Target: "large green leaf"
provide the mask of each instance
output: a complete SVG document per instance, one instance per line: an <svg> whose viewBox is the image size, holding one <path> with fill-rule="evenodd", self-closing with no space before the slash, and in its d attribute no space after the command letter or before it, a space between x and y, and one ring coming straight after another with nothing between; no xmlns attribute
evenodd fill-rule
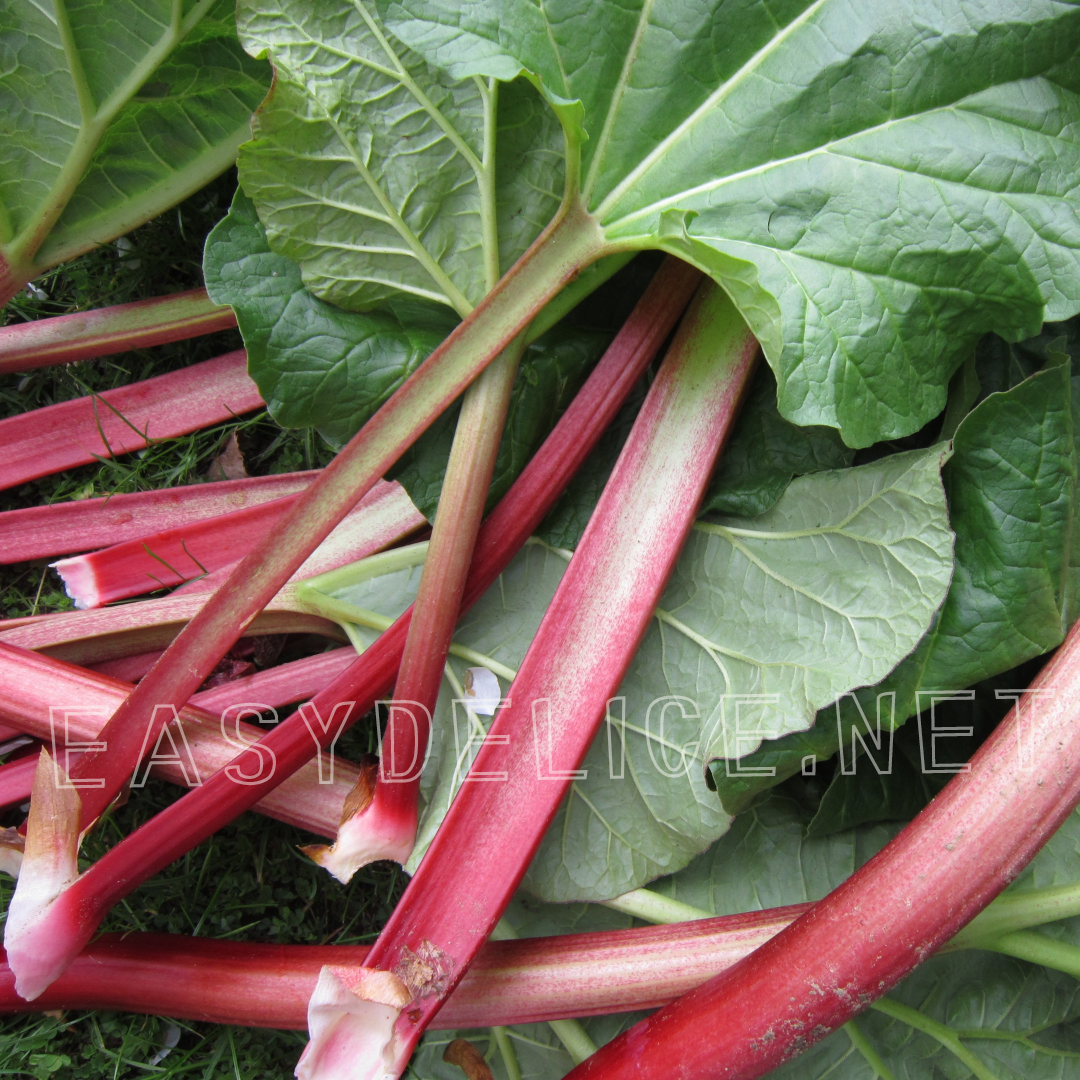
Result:
<svg viewBox="0 0 1080 1080"><path fill-rule="evenodd" d="M228 215L216 226L207 239L203 270L207 289L214 302L233 306L248 353L248 369L273 417L284 427L314 426L334 448L340 448L420 364L454 326L453 315L439 324L396 315L391 312L348 313L313 296L303 285L299 267L288 258L272 252L251 200L238 190Z"/></svg>
<svg viewBox="0 0 1080 1080"><path fill-rule="evenodd" d="M1074 180L1080 165L1080 87L1075 58L1080 39L1080 7L1055 0L916 0L859 6L846 0L788 0L782 4L655 0L572 0L553 6L503 0L379 0L386 26L407 45L457 80L527 76L537 82L581 144L581 194L613 243L666 249L698 263L726 287L760 340L780 383L780 412L796 422L839 426L850 446L914 432L942 408L949 376L986 329L1014 338L1036 332L1043 317L1064 319L1080 307L1080 196Z"/></svg>
<svg viewBox="0 0 1080 1080"><path fill-rule="evenodd" d="M300 263L307 286L324 300L362 311L402 292L444 304L465 315L536 236L559 204L562 164L558 123L526 83L503 87L474 78L456 82L428 66L422 58L389 39L364 1L335 0L313 5L300 0L241 0L238 17L242 41L252 54L272 58L275 86L256 116L253 140L240 151L241 183L258 205L274 249Z"/></svg>
<svg viewBox="0 0 1080 1080"><path fill-rule="evenodd" d="M894 712L886 698L883 721L900 723L928 702L926 691L953 692L1009 669L1058 645L1075 614L1077 591L1075 540L1077 450L1072 397L1079 392L1066 360L1059 356L1049 366L1012 389L986 398L960 425L944 475L956 540L956 572L948 597L934 626L912 655L881 683L857 694L864 713L875 724L879 694L896 693ZM715 775L724 804L734 813L759 791L798 770L806 757L829 758L861 719L851 697L838 710L826 709L812 731L777 740L746 762L748 768L775 769L775 776L737 777Z"/></svg>
<svg viewBox="0 0 1080 1080"><path fill-rule="evenodd" d="M5 0L0 10L0 253L23 279L118 236L191 194L233 163L239 143L248 137L250 114L264 95L270 78L267 66L246 56L237 43L233 7L229 0L57 0L56 6Z"/></svg>
<svg viewBox="0 0 1080 1080"><path fill-rule="evenodd" d="M766 733L800 730L812 723L816 710L845 690L879 679L906 654L925 631L949 584L952 545L939 473L941 448L890 457L867 466L796 479L771 512L750 522L738 519L696 525L620 691L625 704L601 732L583 765L588 775L574 782L526 877L526 888L556 902L610 898L683 865L725 830L728 819L705 782L705 763L712 757L746 753ZM460 708L455 718L452 698L463 699L464 668L478 664L497 672L505 692L562 577L568 554L534 541L458 625L454 645L470 652L450 658L450 683L439 700L422 791L427 804L411 866L417 864L462 780L486 727L486 720ZM404 552L315 583L333 598L352 604L362 625L364 609L390 619L410 601L417 577ZM337 619L347 615L340 608L326 612ZM392 566L394 576L374 572Z"/></svg>

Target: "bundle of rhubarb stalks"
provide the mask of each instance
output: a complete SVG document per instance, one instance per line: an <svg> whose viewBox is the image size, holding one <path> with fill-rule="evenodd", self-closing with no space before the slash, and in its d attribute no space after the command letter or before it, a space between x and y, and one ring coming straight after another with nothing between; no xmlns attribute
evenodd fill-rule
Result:
<svg viewBox="0 0 1080 1080"><path fill-rule="evenodd" d="M91 2L8 0L0 97L15 123L0 150L0 363L9 415L0 421L0 561L39 574L36 599L0 620L1 868L14 880L6 910L0 1011L50 1016L7 1021L31 1075L288 1075L282 1055L224 1025L306 1031L294 1071L302 1080L708 1078L1068 1077L1080 1070L1080 637L1080 376L1070 370L1080 340L1080 6L1055 0L908 0L888 5L574 0L534 7L507 0L116 0L106 16ZM200 266L163 265L156 295L142 253L173 217L184 244L204 244ZM96 1010L147 1014L138 1059ZM46 582L61 582L75 608L39 603ZM243 836L251 867L213 861Z"/></svg>

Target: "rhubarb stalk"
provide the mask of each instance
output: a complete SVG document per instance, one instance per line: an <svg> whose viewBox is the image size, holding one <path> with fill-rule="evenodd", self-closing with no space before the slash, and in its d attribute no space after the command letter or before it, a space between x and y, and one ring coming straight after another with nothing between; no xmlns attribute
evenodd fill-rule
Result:
<svg viewBox="0 0 1080 1080"><path fill-rule="evenodd" d="M297 712L270 731L260 744L231 763L252 780L241 786L223 772L216 773L121 842L81 876L70 891L51 906L68 912L48 940L52 951L72 959L91 936L108 909L144 881L216 831L284 781L315 754L313 740L327 746L339 732L366 712L393 684L411 615L407 611L313 701L307 712ZM701 277L698 271L669 257L616 338L547 439L480 530L462 604L470 607L492 584L546 514L614 416L671 329ZM342 702L354 702L354 708L338 721L334 719ZM260 754L272 752L276 767L263 769ZM28 957L28 970L34 971L33 956Z"/></svg>
<svg viewBox="0 0 1080 1080"><path fill-rule="evenodd" d="M176 437L229 420L264 406L256 386L247 374L245 350L240 350L182 369L102 393L41 408L0 421L0 443L5 449L0 465L0 490L74 467L145 448L152 441Z"/></svg>
<svg viewBox="0 0 1080 1080"><path fill-rule="evenodd" d="M292 497L130 540L90 554L64 559L53 564L78 609L89 609L204 576L240 560L277 523L296 499ZM292 577L306 577L360 559L404 538L427 523L398 483L377 482Z"/></svg>
<svg viewBox="0 0 1080 1080"><path fill-rule="evenodd" d="M0 329L0 373L17 372L63 363L70 363L106 355L175 342L236 327L236 318L231 308L214 304L202 287L185 292L99 309L7 326Z"/></svg>
<svg viewBox="0 0 1080 1080"><path fill-rule="evenodd" d="M55 747L62 765L78 759L78 745L98 741L106 721L130 692L132 687L118 680L16 648L0 645L0 719ZM332 765L328 756L319 763L310 761L279 788L262 791L251 809L325 837L334 837L346 799L360 778L360 768L335 754ZM255 744L263 733L256 725L236 720L236 712L226 717L225 734L222 729L221 710L209 711L198 706L198 697L177 712L184 734L181 745L191 752L187 764L203 781L234 761L241 746ZM154 761L150 774L185 787L191 778L179 761ZM248 759L232 775L249 775L252 764ZM266 750L251 753L252 759L265 761ZM308 741L314 757L316 746L309 734ZM21 772L21 784L26 782L26 772ZM20 770L30 768L17 761Z"/></svg>
<svg viewBox="0 0 1080 1080"><path fill-rule="evenodd" d="M318 472L312 471L272 476L256 477L125 494L120 494L0 512L0 563L10 563L93 550L190 525L211 518L293 496L310 484Z"/></svg>
<svg viewBox="0 0 1080 1080"><path fill-rule="evenodd" d="M392 712L402 707L410 711L411 746L394 746L398 760L391 760L384 747L379 784L354 816L343 821L334 845L306 847L306 853L345 884L359 867L386 858L405 865L412 851L417 830L420 776L430 733L430 725L477 538L523 343L522 338L510 346L467 391L462 405L393 694Z"/></svg>
<svg viewBox="0 0 1080 1080"><path fill-rule="evenodd" d="M487 942L433 1026L446 1029L548 1021L660 1006L735 962L790 923L802 907L734 915L675 926ZM307 1005L323 967L352 970L364 966L369 947L250 944L162 934L104 934L93 942L31 1007L16 994L10 968L0 967L0 1012L95 1008L166 1015L177 1018L260 1027L305 1029Z"/></svg>
<svg viewBox="0 0 1080 1080"><path fill-rule="evenodd" d="M1032 683L1030 700L1021 699L972 758L969 771L958 774L901 834L836 890L746 960L624 1033L569 1075L575 1080L678 1075L685 1080L753 1080L795 1056L858 1014L954 936L1017 876L1080 801L1080 714L1080 624L1074 624L1064 644Z"/></svg>
<svg viewBox="0 0 1080 1080"><path fill-rule="evenodd" d="M753 367L758 345L726 295L711 282L702 285L679 329L595 511L509 691L509 704L497 714L470 772L502 777L501 782L464 783L417 871L367 959L367 970L396 976L410 998L389 1027L374 1020L376 1010L345 1012L311 1039L296 1070L301 1080L343 1076L337 1066L346 1047L356 1064L352 1078L401 1076L416 1043L499 920L581 763L645 631L694 520L703 493ZM468 872L462 873L462 851L470 852Z"/></svg>

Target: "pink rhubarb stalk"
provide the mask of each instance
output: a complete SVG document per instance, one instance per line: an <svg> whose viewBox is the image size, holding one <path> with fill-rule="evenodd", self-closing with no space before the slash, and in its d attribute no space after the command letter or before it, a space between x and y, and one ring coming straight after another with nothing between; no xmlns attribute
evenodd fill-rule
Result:
<svg viewBox="0 0 1080 1080"><path fill-rule="evenodd" d="M508 693L510 703L498 713L470 771L502 780L498 782L464 783L411 882L367 959L367 969L396 976L409 1000L384 1023L386 1004L381 998L309 1030L312 1036L296 1070L300 1080L360 1080L401 1076L420 1037L495 926L522 877L590 745L647 628L686 537L753 368L758 345L729 300L713 283L703 285L685 316L587 528ZM468 871L463 872L461 852L469 852Z"/></svg>
<svg viewBox="0 0 1080 1080"><path fill-rule="evenodd" d="M106 722L132 690L130 685L66 663L0 644L0 719L42 740L52 748L55 729L57 758L64 767L80 757L79 745L98 741ZM359 767L343 758L323 756L321 764L311 760L278 788L261 791L254 810L326 837L334 837L345 801L360 777ZM258 726L241 720L237 726L235 713L225 717L224 730L220 712L210 712L192 703L177 711L185 735L176 742L183 755L176 761L159 760L152 764L151 775L188 787L192 765L203 782L232 762L243 745L256 743L264 733ZM171 752L167 740L161 744L161 757ZM252 751L251 758L265 760L265 751ZM307 736L313 757L317 748L311 735ZM243 767L232 776L249 775ZM266 704L250 697L245 701ZM182 749L190 749L190 761Z"/></svg>
<svg viewBox="0 0 1080 1080"><path fill-rule="evenodd" d="M314 471L257 477L95 498L0 512L0 564L71 554L131 541L152 534L194 525L198 522L294 496L310 484L319 473Z"/></svg>
<svg viewBox="0 0 1080 1080"><path fill-rule="evenodd" d="M193 593L148 600L109 608L62 613L40 621L29 621L0 632L0 642L42 652L52 657L83 665L140 654L156 649L165 649L202 610L207 601L205 594ZM270 602L244 629L249 634L315 633L338 641L348 640L338 624L300 609L288 588Z"/></svg>
<svg viewBox="0 0 1080 1080"><path fill-rule="evenodd" d="M973 757L968 772L960 773L902 833L830 895L743 962L629 1030L569 1074L574 1080L680 1077L685 1080L754 1080L795 1056L861 1012L955 935L1019 874L1080 801L1080 625L1076 623L1059 651L1032 683L1030 698L1022 699Z"/></svg>
<svg viewBox="0 0 1080 1080"><path fill-rule="evenodd" d="M357 657L352 647L345 647L306 657L235 678L218 686L198 692L189 702L211 712L219 712L232 705L253 701L275 708L308 700L346 670ZM93 670L126 682L134 682L143 677L161 653L157 651L93 665Z"/></svg>
<svg viewBox="0 0 1080 1080"><path fill-rule="evenodd" d="M78 608L87 609L182 583L238 562L283 516L297 496L271 502L120 543L90 554L64 559L53 564ZM406 537L427 523L399 484L379 481L346 517L292 577L305 577L363 558Z"/></svg>
<svg viewBox="0 0 1080 1080"><path fill-rule="evenodd" d="M809 904L663 926L486 943L432 1026L445 1029L528 1023L658 1007L731 965L785 927ZM32 1010L103 1009L164 1015L184 1019L259 1027L305 1029L308 1003L324 968L348 971L363 967L370 947L249 944L162 934L104 934L89 945L60 978L33 1003ZM15 992L13 974L0 965L0 1014L31 1009Z"/></svg>
<svg viewBox="0 0 1080 1080"><path fill-rule="evenodd" d="M303 710L272 729L256 748L239 755L232 765L252 780L242 787L220 771L122 841L94 865L51 908L65 913L49 940L49 970L58 971L78 953L112 905L274 789L314 755L313 737L325 747L390 689L397 672L410 619L408 610ZM668 258L629 319L547 439L480 530L462 604L471 607L495 580L546 514L606 428L672 328L701 275L680 261ZM265 769L260 754L273 753L275 768ZM28 971L43 969L29 956ZM371 795L366 786L359 794Z"/></svg>
<svg viewBox="0 0 1080 1080"><path fill-rule="evenodd" d="M37 756L34 754L0 765L0 808L17 807L27 802L30 797Z"/></svg>
<svg viewBox="0 0 1080 1080"><path fill-rule="evenodd" d="M6 326L0 329L0 373L17 372L179 341L236 327L236 319L232 309L214 304L202 287L185 292L94 310Z"/></svg>
<svg viewBox="0 0 1080 1080"><path fill-rule="evenodd" d="M0 464L0 490L100 459L145 448L153 440L169 439L217 424L262 407L262 398L246 371L246 352L239 350L183 369L91 396L38 409L0 421L0 444L5 448Z"/></svg>

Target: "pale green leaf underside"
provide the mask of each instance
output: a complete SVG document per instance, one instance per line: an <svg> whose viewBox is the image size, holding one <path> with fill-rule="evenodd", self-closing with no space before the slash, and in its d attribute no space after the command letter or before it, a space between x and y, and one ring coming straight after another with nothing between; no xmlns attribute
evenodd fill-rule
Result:
<svg viewBox="0 0 1080 1080"><path fill-rule="evenodd" d="M919 710L919 692L950 693L997 675L1058 646L1075 616L1077 590L1076 560L1072 552L1077 531L1076 446L1080 378L1070 377L1070 365L1059 358L1015 386L990 395L963 420L953 442L954 452L944 471L951 521L956 533L955 570L948 595L930 631L909 657L880 683L858 693L864 714L873 718L878 694L895 694L893 720L898 724ZM760 788L769 787L797 771L807 754L822 759L832 756L853 725L861 725L858 711L849 697L838 710L826 708L810 732L763 745L751 766L775 770L775 775L756 779L717 777L723 803L735 812Z"/></svg>
<svg viewBox="0 0 1080 1080"><path fill-rule="evenodd" d="M1011 338L1035 332L1042 318L1061 319L1080 308L1080 100L1075 58L1080 42L1080 8L1058 0L922 0L870 5L843 0L719 3L714 0L577 0L551 7L504 0L381 0L387 25L408 45L457 78L530 72L552 95L582 101L584 115L584 195L613 241L667 248L702 265L727 287L760 340L779 379L781 411L793 421L838 426L851 446L913 432L943 408L948 378L980 333L993 329Z"/></svg>
<svg viewBox="0 0 1080 1080"><path fill-rule="evenodd" d="M249 135L249 116L265 93L269 74L266 65L248 58L239 47L229 0L175 3L165 0L73 0L56 4L9 0L0 6L0 254L30 274L114 238L197 190L234 161L238 144Z"/></svg>
<svg viewBox="0 0 1080 1080"><path fill-rule="evenodd" d="M239 12L240 37L252 54L271 57L277 74L273 91L256 115L253 140L240 151L241 182L258 206L274 249L300 263L307 286L321 298L353 310L365 310L400 292L447 304L463 315L484 296L500 273L521 254L558 207L562 162L558 124L529 87L504 88L499 102L481 79L452 80L382 33L372 12L359 0L314 5L295 0L269 5L243 0ZM497 157L485 137L497 124L500 128Z"/></svg>
<svg viewBox="0 0 1080 1080"><path fill-rule="evenodd" d="M751 521L727 518L724 525L696 525L653 621L619 692L625 698L624 723L607 723L588 755L585 780L575 781L526 878L526 887L546 900L607 899L681 866L723 832L729 820L705 782L705 763L713 757L745 755L766 735L808 728L818 708L855 686L878 680L908 653L925 631L949 584L952 545L939 473L943 451L939 448L887 458L871 465L796 479L771 512ZM454 644L471 650L471 660L452 655L450 665L460 686L464 667L485 663L500 676L505 693L560 582L568 554L531 542L459 625ZM480 720L459 711L456 743L451 698L462 694L451 686L440 700L423 790L428 802L413 863L418 862L477 747L465 738L470 727L479 741ZM383 576L335 589L332 596L391 618L405 608L415 587L415 570L395 582ZM742 695L772 695L768 704L734 705Z"/></svg>

